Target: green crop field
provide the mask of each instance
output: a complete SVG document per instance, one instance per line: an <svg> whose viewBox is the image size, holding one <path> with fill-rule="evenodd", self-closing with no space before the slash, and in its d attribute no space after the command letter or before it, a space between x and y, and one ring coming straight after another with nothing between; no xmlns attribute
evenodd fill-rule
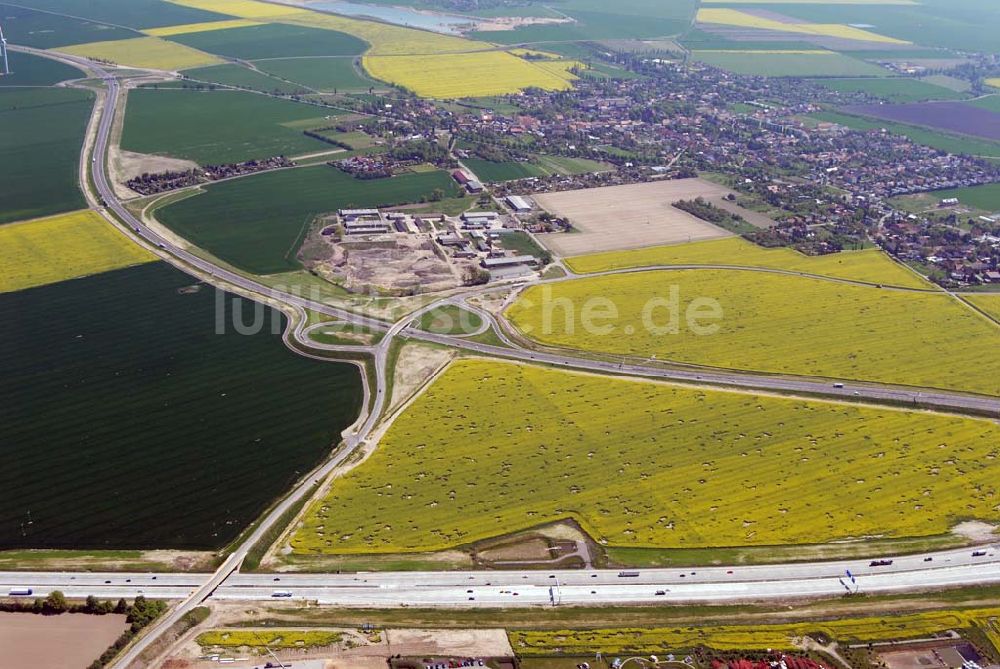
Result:
<svg viewBox="0 0 1000 669"><path fill-rule="evenodd" d="M512 252L516 255L530 255L538 258L545 252L542 248L527 232L514 230L516 231L505 231L500 237L498 241L504 249Z"/></svg>
<svg viewBox="0 0 1000 669"><path fill-rule="evenodd" d="M223 334L217 334L215 291L206 286L191 290L195 280L162 262L0 295L0 416L9 448L0 449L0 525L14 529L0 534L0 548L167 548L216 549L228 543L302 474L322 460L361 407L361 381L354 365L312 361L289 351L271 325L284 326L284 318L269 310L262 333L240 334L227 317ZM251 327L255 311L246 301L241 321ZM223 302L228 317L234 308L232 297Z"/></svg>
<svg viewBox="0 0 1000 669"><path fill-rule="evenodd" d="M126 28L60 15L37 11L23 7L16 7L2 4L3 31L6 38L10 43L42 49L91 42L133 38L142 36ZM78 12L71 11L67 14L78 16ZM76 9L81 9L78 2Z"/></svg>
<svg viewBox="0 0 1000 669"><path fill-rule="evenodd" d="M336 31L282 24L264 24L259 25L168 36L168 39L200 50L230 58L249 60L268 58L318 56L352 56L361 54L367 47L366 43L355 37Z"/></svg>
<svg viewBox="0 0 1000 669"><path fill-rule="evenodd" d="M961 99L966 96L951 89L940 86L913 78L880 78L876 79L819 79L814 82L830 89L845 92L863 92L876 97L893 102L900 103L933 100L952 100Z"/></svg>
<svg viewBox="0 0 1000 669"><path fill-rule="evenodd" d="M533 155L533 162L521 162L515 161L497 162L476 158L470 158L462 160L481 180L488 183L506 181L539 176L545 176L557 174L570 175L602 171L613 169L609 164L587 159L544 155Z"/></svg>
<svg viewBox="0 0 1000 669"><path fill-rule="evenodd" d="M847 251L819 256L807 256L789 248L764 248L741 238L732 238L650 247L642 249L596 253L568 258L565 263L576 273L591 273L633 268L677 265L724 266L776 269L874 284L880 284L919 289L935 289L935 287L879 250Z"/></svg>
<svg viewBox="0 0 1000 669"><path fill-rule="evenodd" d="M423 314L419 320L418 325L421 329L437 334L464 335L475 333L483 327L483 319L477 314L452 304L445 304Z"/></svg>
<svg viewBox="0 0 1000 669"><path fill-rule="evenodd" d="M505 314L519 330L543 344L605 353L650 357L714 367L870 381L1000 395L1000 358L990 353L1000 344L1000 328L944 293L901 291L764 272L708 269L652 271L584 278L546 286L530 286ZM716 302L721 310L721 317L701 322L717 331L705 334L691 325L684 314L693 303L704 298ZM677 332L667 330L672 292L677 291ZM596 295L615 306L617 317L605 318L610 309L593 304ZM587 327L587 304L602 315Z"/></svg>
<svg viewBox="0 0 1000 669"><path fill-rule="evenodd" d="M531 163L525 163L513 161L505 162L496 162L475 158L462 160L477 176L480 180L487 183L507 181L542 175L546 172L538 166Z"/></svg>
<svg viewBox="0 0 1000 669"><path fill-rule="evenodd" d="M457 195L458 187L445 171L437 171L409 174L379 180L358 180L335 168L322 165L251 176L210 186L204 194L186 199L158 211L157 217L175 232L233 265L254 273L267 274L299 269L295 257L303 232L317 214L334 211L340 208L380 206L415 202L439 188L449 195Z"/></svg>
<svg viewBox="0 0 1000 669"><path fill-rule="evenodd" d="M78 187L78 163L86 126L92 110L93 96L91 92L64 88L0 88L0 224L80 209L87 205Z"/></svg>
<svg viewBox="0 0 1000 669"><path fill-rule="evenodd" d="M809 50L776 52L761 50L740 51L736 50L704 50L693 52L693 57L700 61L738 74L783 77L882 77L888 74L887 70L839 53Z"/></svg>
<svg viewBox="0 0 1000 669"><path fill-rule="evenodd" d="M288 127L294 123L315 118L315 126L331 124L323 117L337 112L305 104L239 91L198 91L171 89L138 89L129 93L122 139L122 148L132 151L190 159L201 164L215 164L284 155L297 155L330 147L326 144L305 136L301 127Z"/></svg>
<svg viewBox="0 0 1000 669"><path fill-rule="evenodd" d="M182 73L192 79L213 83L250 89L270 93L293 94L305 94L311 92L305 86L284 81L241 65L227 64L187 70Z"/></svg>
<svg viewBox="0 0 1000 669"><path fill-rule="evenodd" d="M963 188L934 191L934 198L957 198L964 204L982 210L990 212L1000 212L1000 184L995 183Z"/></svg>
<svg viewBox="0 0 1000 669"><path fill-rule="evenodd" d="M9 51L9 62L11 74L0 77L0 88L14 86L49 86L66 80L79 79L85 76L81 70L47 58L19 52Z"/></svg>
<svg viewBox="0 0 1000 669"><path fill-rule="evenodd" d="M33 8L64 15L76 16L93 21L137 29L224 20L229 17L212 12L183 6L164 0L87 0L83 3L78 0L29 0ZM96 40L82 40L78 42L63 42L69 44Z"/></svg>
<svg viewBox="0 0 1000 669"><path fill-rule="evenodd" d="M384 88L386 84L370 79L361 72L353 58L297 58L295 59L271 59L258 61L253 64L260 70L281 78L289 80L319 91L366 91L371 87Z"/></svg>
<svg viewBox="0 0 1000 669"><path fill-rule="evenodd" d="M457 361L393 423L372 456L334 482L329 492L311 506L291 542L297 554L393 553L443 549L573 517L596 540L609 546L688 547L815 543L871 535L891 537L938 535L959 519L999 520L995 465L1000 427L989 421L860 406L759 396L604 377L487 360ZM845 495L858 502L845 506Z"/></svg>
<svg viewBox="0 0 1000 669"><path fill-rule="evenodd" d="M976 156L1000 157L1000 142L961 136L891 121L865 118L832 111L815 112L809 115L812 119L837 123L853 129L863 131L884 129L895 134L907 136L913 142L955 154L964 154Z"/></svg>

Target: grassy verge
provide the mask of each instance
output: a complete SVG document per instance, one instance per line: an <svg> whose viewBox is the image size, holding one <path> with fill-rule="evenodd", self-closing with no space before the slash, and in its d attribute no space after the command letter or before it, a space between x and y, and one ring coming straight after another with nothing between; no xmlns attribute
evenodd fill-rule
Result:
<svg viewBox="0 0 1000 669"><path fill-rule="evenodd" d="M878 540L853 543L793 546L672 549L640 548L623 548L609 547L605 549L609 565L619 566L650 567L697 566L755 564L773 564L793 562L855 558L884 554L900 555L933 551L962 546L969 543L956 535L947 534L931 537L910 538L891 540Z"/></svg>
<svg viewBox="0 0 1000 669"><path fill-rule="evenodd" d="M280 557L281 563L292 568L297 572L314 573L328 573L332 571L349 572L412 571L435 571L471 569L472 563L467 554L456 551L449 551L441 553L384 555L306 556L292 554Z"/></svg>
<svg viewBox="0 0 1000 669"><path fill-rule="evenodd" d="M425 331L437 334L454 335L463 335L477 332L483 325L483 320L478 314L451 304L445 304L423 314L418 323L418 327Z"/></svg>
<svg viewBox="0 0 1000 669"><path fill-rule="evenodd" d="M258 570L261 562L268 549L278 540L287 528L294 520L305 504L309 502L322 484L321 480L312 486L307 494L301 497L296 503L289 507L248 552L242 563L241 570L250 572Z"/></svg>

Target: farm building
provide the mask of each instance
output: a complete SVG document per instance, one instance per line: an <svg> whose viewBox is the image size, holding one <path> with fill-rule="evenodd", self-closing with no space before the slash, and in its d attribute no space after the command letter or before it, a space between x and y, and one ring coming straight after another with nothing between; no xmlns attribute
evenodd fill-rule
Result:
<svg viewBox="0 0 1000 669"><path fill-rule="evenodd" d="M536 263L535 257L528 255L519 255L517 256L508 256L483 259L482 266L487 269L491 269L516 265L524 265Z"/></svg>
<svg viewBox="0 0 1000 669"><path fill-rule="evenodd" d="M462 214L461 217L463 221L469 221L473 219L484 219L491 221L498 219L500 215L496 212L488 211L479 211L477 212L467 212Z"/></svg>
<svg viewBox="0 0 1000 669"><path fill-rule="evenodd" d="M465 186L471 181L471 177L462 170L454 170L451 174L452 178L460 185Z"/></svg>
<svg viewBox="0 0 1000 669"><path fill-rule="evenodd" d="M366 221L348 220L343 223L346 234L378 234L387 233L391 231L389 224L376 221Z"/></svg>
<svg viewBox="0 0 1000 669"><path fill-rule="evenodd" d="M341 217L345 219L356 219L364 217L379 217L380 213L378 209L340 209L338 212Z"/></svg>
<svg viewBox="0 0 1000 669"><path fill-rule="evenodd" d="M470 179L465 185L466 189L473 194L482 192L484 188L483 184L479 181L474 179Z"/></svg>
<svg viewBox="0 0 1000 669"><path fill-rule="evenodd" d="M533 207L524 197L513 195L515 196L507 196L505 199L507 204L517 213L523 213L530 212Z"/></svg>
<svg viewBox="0 0 1000 669"><path fill-rule="evenodd" d="M460 247L465 245L466 243L465 239L456 234L445 234L447 235L442 235L437 238L438 243L444 246L451 246Z"/></svg>

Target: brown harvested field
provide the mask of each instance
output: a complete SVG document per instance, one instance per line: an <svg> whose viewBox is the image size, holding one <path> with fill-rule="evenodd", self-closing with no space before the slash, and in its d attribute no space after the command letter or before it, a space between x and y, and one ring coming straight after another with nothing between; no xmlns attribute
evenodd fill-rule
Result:
<svg viewBox="0 0 1000 669"><path fill-rule="evenodd" d="M2 654L0 665L14 667L30 667L34 669L85 669L116 641L126 627L125 616L113 614L101 616L82 614L66 614L55 616L47 616L25 613L0 613L0 647Z"/></svg>
<svg viewBox="0 0 1000 669"><path fill-rule="evenodd" d="M699 197L714 200L732 192L724 187L701 179L691 178L542 194L533 196L537 203L552 214L568 218L578 232L537 235L553 253L562 256L572 256L602 251L629 249L731 236L729 232L673 207L672 202Z"/></svg>

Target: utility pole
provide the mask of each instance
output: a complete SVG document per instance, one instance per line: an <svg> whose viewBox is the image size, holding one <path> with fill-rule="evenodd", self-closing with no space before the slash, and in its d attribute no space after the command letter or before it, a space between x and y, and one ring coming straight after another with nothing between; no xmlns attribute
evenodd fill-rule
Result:
<svg viewBox="0 0 1000 669"><path fill-rule="evenodd" d="M7 47L7 42L3 35L2 26L0 26L0 60L2 60L2 71L0 71L0 75L6 75L10 74Z"/></svg>

